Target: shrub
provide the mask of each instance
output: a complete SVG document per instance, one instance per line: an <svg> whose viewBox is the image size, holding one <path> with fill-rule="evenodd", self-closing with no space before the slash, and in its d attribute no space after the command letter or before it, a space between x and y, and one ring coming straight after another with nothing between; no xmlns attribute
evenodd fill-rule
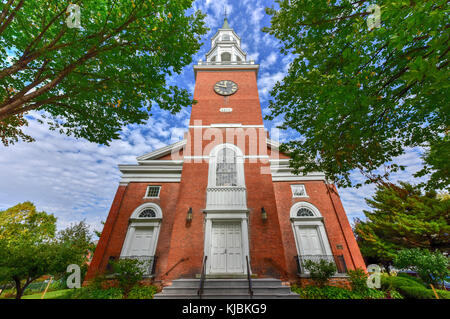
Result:
<svg viewBox="0 0 450 319"><path fill-rule="evenodd" d="M136 286L131 289L131 290L128 295L129 300L130 299L153 299L153 296L157 291L158 290L156 286Z"/></svg>
<svg viewBox="0 0 450 319"><path fill-rule="evenodd" d="M385 298L385 293L382 291L378 291L374 289L369 289L363 294L343 288L331 286L318 287L314 286L309 286L302 288L295 286L291 286L291 290L297 293L304 299L381 299Z"/></svg>
<svg viewBox="0 0 450 319"><path fill-rule="evenodd" d="M107 289L97 289L90 287L84 287L79 289L74 289L69 293L66 296L71 299L123 299L122 289L112 287Z"/></svg>
<svg viewBox="0 0 450 319"><path fill-rule="evenodd" d="M318 262L310 260L306 260L304 263L304 267L310 272L311 279L320 287L323 287L328 281L336 272L337 270L334 262L325 260L326 259L322 259Z"/></svg>
<svg viewBox="0 0 450 319"><path fill-rule="evenodd" d="M387 289L394 290L398 292L404 297L410 299L434 299L436 298L432 290L423 285L418 279L410 276L383 276L381 281L383 289ZM445 299L450 299L450 293L446 291L442 290L436 290L440 298Z"/></svg>
<svg viewBox="0 0 450 319"><path fill-rule="evenodd" d="M112 264L115 274L115 278L117 281L119 286L122 290L126 299L130 291L139 281L143 279L145 262L140 261L136 259L119 259L118 261L114 261Z"/></svg>
<svg viewBox="0 0 450 319"><path fill-rule="evenodd" d="M359 268L355 270L348 270L347 272L351 284L352 290L360 293L364 293L365 292L369 289L367 285L367 280L368 276L363 269Z"/></svg>
<svg viewBox="0 0 450 319"><path fill-rule="evenodd" d="M394 267L402 269L410 269L416 272L423 281L428 284L435 284L444 280L449 274L449 258L445 256L439 251L431 252L425 249L416 249L406 249L399 251L394 261Z"/></svg>

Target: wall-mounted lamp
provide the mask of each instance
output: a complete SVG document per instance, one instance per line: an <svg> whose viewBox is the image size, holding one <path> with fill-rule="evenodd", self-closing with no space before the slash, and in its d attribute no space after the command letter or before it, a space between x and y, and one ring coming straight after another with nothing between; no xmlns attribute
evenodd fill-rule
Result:
<svg viewBox="0 0 450 319"><path fill-rule="evenodd" d="M192 220L193 212L192 214L192 210L191 206L188 210L186 219L188 223L189 222Z"/></svg>
<svg viewBox="0 0 450 319"><path fill-rule="evenodd" d="M263 220L267 220L267 213L264 208L263 206L261 209L261 215Z"/></svg>

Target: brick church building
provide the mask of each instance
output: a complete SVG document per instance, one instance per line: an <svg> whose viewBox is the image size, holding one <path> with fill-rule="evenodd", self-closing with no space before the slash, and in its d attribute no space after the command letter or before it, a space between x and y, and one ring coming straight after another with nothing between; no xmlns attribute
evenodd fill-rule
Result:
<svg viewBox="0 0 450 319"><path fill-rule="evenodd" d="M211 47L204 60L194 66L195 80L194 99L198 102L193 105L188 131L181 141L138 157L136 165L119 165L122 177L87 275L87 280L110 270L110 261L122 258L135 258L146 261L146 277L165 287L162 296L172 293L179 297L192 297L187 288L203 287L201 292L206 293L215 286L220 291L212 294L227 294L224 288L229 281L244 289L246 294L248 281L252 281L249 291L271 286L274 290L264 290L260 295L273 291L273 295L284 295L275 282L300 282L308 279L308 272L304 267L304 261L326 259L335 263L337 268L336 279L343 278L347 269L366 268L337 191L320 172L304 175L294 175L289 167L289 156L278 151L278 142L271 139L264 127L257 86L258 65L248 60L241 47L241 40L225 19L224 24L211 39ZM185 288L179 295L176 289L177 283Z"/></svg>

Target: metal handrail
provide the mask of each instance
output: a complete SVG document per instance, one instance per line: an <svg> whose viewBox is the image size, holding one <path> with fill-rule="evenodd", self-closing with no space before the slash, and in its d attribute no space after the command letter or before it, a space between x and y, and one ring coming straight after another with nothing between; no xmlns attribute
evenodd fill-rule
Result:
<svg viewBox="0 0 450 319"><path fill-rule="evenodd" d="M200 281L200 285L198 291L197 290L197 294L201 300L202 298L204 287L204 282L205 278L206 264L207 256L204 256L204 259L202 265L202 269Z"/></svg>
<svg viewBox="0 0 450 319"><path fill-rule="evenodd" d="M247 277L249 285L249 291L250 299L254 298L253 297L253 295L252 282L250 273L249 260L248 256L246 256L247 272Z"/></svg>

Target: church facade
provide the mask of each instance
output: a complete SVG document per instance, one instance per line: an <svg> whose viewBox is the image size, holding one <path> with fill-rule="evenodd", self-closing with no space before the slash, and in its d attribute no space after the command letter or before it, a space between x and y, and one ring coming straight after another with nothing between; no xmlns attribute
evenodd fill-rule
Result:
<svg viewBox="0 0 450 319"><path fill-rule="evenodd" d="M289 167L289 155L279 152L278 143L270 138L264 127L257 86L258 65L249 60L241 48L241 40L225 19L224 24L211 39L211 48L206 55L206 61L200 61L194 68L196 82L190 124L183 140L137 158L137 165L119 165L122 177L87 275L87 280L110 270L111 261L121 258L135 258L146 261L146 276L155 282L165 285L182 278L248 278L273 278L291 282L306 280L308 273L304 266L304 261L325 259L335 263L338 270L335 278L342 277L348 269L366 268L336 188L320 172L296 176Z"/></svg>

